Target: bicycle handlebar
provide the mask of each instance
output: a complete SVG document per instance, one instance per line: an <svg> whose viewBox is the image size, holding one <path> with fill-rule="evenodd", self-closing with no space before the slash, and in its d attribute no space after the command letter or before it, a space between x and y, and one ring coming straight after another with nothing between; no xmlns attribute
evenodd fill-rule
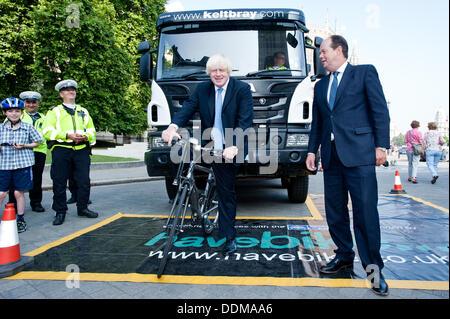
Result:
<svg viewBox="0 0 450 319"><path fill-rule="evenodd" d="M178 141L176 141L173 145L179 144L177 145L183 146L187 144L187 143L191 144L195 152L196 151L203 151L210 152L210 155L214 156L221 157L223 153L223 150L216 150L212 147L203 147L200 145L198 140L194 138L189 138L189 140L182 139Z"/></svg>

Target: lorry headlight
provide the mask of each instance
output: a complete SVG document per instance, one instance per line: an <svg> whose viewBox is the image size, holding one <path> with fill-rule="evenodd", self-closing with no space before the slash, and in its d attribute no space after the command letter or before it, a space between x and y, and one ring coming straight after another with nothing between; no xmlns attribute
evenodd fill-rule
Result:
<svg viewBox="0 0 450 319"><path fill-rule="evenodd" d="M151 137L150 140L150 144L151 148L157 148L168 147L167 143L161 138L163 137Z"/></svg>
<svg viewBox="0 0 450 319"><path fill-rule="evenodd" d="M306 147L308 144L309 139L309 135L307 134L288 134L287 136L286 147Z"/></svg>

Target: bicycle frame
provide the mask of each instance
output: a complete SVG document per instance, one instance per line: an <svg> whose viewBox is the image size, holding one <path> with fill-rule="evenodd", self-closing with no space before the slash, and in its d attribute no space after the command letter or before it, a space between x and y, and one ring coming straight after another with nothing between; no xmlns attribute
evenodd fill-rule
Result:
<svg viewBox="0 0 450 319"><path fill-rule="evenodd" d="M212 152L213 156L218 156L219 152L215 151L211 148L200 147L197 140L192 138L187 141L183 139L177 143L182 146L182 152L181 159L173 185L178 185L178 190L171 209L170 213L163 228L167 228L173 215L178 202L181 191L184 187L188 187L188 193L186 197L186 202L180 204L184 205L181 222L179 226L179 231L183 233L183 226L186 215L187 207L190 205L192 212L195 213L202 212L200 217L211 214L209 213L218 207L216 205L204 212L206 200L200 200L201 195L207 198L212 188L215 184L215 180L212 168L208 168L199 164L198 163L201 157L201 151L207 151ZM195 182L194 175L194 170L198 170L208 174L206 187L204 193L200 194ZM184 167L187 163L187 155L190 147L194 150L193 155L193 159L189 161L189 166L185 174L183 175Z"/></svg>
<svg viewBox="0 0 450 319"><path fill-rule="evenodd" d="M178 232L183 232L183 228L187 207L190 205L192 212L192 219L199 212L202 219L202 226L205 234L209 234L213 231L215 223L217 223L218 213L213 224L209 220L209 213L219 207L214 202L215 180L212 168L207 168L198 164L197 163L201 151L212 151L210 148L201 148L196 139L191 138L187 143L184 139L178 143L183 146L181 162L178 169L177 175L174 181L174 185L178 185L178 190L169 215L163 229L171 228L164 246L163 256L157 274L158 279L164 271L173 242L175 237ZM194 177L194 171L195 169L208 173L208 178L205 190L202 194L197 188ZM183 174L185 165L187 161L186 156L188 148L192 146L194 150L194 157L189 163L189 167L185 175ZM206 206L214 203L213 207ZM213 156L218 156L216 152ZM203 211L208 208L206 212ZM169 223L173 220L172 224Z"/></svg>

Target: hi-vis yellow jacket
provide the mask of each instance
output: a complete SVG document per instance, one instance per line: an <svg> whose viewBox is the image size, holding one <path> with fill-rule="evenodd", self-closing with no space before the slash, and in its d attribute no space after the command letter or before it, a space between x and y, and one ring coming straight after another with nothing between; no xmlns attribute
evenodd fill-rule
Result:
<svg viewBox="0 0 450 319"><path fill-rule="evenodd" d="M76 107L72 116L63 105L59 105L52 108L47 112L44 124L44 128L42 133L47 142L48 147L51 151L55 146L70 148L77 150L83 149L89 145L94 145L96 141L96 131L91 117L86 109L78 105ZM73 140L67 138L66 133L77 133L87 137L86 143L74 144Z"/></svg>
<svg viewBox="0 0 450 319"><path fill-rule="evenodd" d="M45 115L39 112L38 113L41 117L35 121L34 126L34 127L40 134L44 134L43 133L45 119ZM34 148L34 152L40 152L46 154L47 152L47 145L45 139L44 142L40 143L38 147ZM31 116L25 111L24 111L21 117L21 120L26 123L33 125L33 120Z"/></svg>

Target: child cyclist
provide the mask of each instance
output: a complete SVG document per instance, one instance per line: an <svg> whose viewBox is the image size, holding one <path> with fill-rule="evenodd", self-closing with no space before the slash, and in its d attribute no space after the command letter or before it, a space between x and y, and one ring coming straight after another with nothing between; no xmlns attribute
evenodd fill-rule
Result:
<svg viewBox="0 0 450 319"><path fill-rule="evenodd" d="M33 148L37 147L43 138L32 125L21 121L20 119L24 110L24 102L16 98L12 97L6 99L1 102L2 113L7 117L6 121L0 125L0 207L2 207L4 199L10 189L14 190L14 194L17 202L17 222L18 232L22 232L26 230L27 226L24 217L25 202L24 191L33 189L32 168L35 162Z"/></svg>

